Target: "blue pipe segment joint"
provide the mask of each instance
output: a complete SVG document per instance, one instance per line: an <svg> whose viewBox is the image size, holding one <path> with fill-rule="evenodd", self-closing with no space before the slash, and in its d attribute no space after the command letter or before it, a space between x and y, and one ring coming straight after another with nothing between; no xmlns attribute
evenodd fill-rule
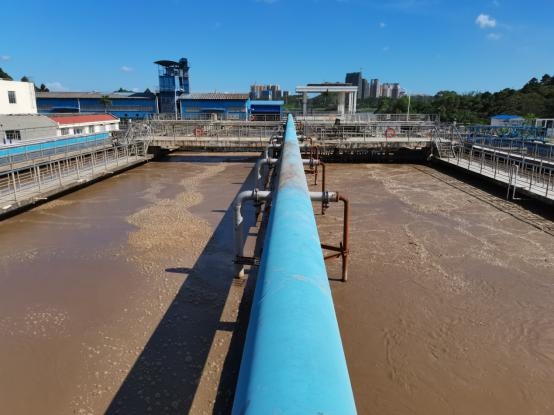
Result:
<svg viewBox="0 0 554 415"><path fill-rule="evenodd" d="M272 196L272 204L241 364L232 413L236 415L255 414L334 414L347 415L356 413L355 404L318 233L305 175L293 118L289 114L281 156L278 165L278 178Z"/></svg>

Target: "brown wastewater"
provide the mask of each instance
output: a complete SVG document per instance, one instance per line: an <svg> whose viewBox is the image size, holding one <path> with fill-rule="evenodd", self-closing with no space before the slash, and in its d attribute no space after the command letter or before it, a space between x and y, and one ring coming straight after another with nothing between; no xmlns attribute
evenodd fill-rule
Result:
<svg viewBox="0 0 554 415"><path fill-rule="evenodd" d="M0 222L0 414L192 414L230 413L254 278L241 283L233 279L232 219L230 205L238 191L251 188L255 154L199 155L183 153L138 167ZM551 220L462 180L427 166L379 164L328 164L328 190L345 191L351 202L349 282L339 282L340 262L328 263L331 288L359 414L554 414L554 239ZM332 204L324 217L315 209L322 242L337 244L341 237L341 206ZM256 233L252 210L245 213L251 236Z"/></svg>

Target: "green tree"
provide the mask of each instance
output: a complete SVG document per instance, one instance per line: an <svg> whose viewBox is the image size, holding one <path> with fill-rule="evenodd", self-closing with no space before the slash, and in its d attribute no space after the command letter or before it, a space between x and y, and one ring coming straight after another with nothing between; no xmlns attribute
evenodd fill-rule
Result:
<svg viewBox="0 0 554 415"><path fill-rule="evenodd" d="M102 95L100 99L100 103L104 106L105 112L106 114L108 111L108 107L112 105L112 102L109 96L107 95Z"/></svg>
<svg viewBox="0 0 554 415"><path fill-rule="evenodd" d="M14 79L8 74L1 69L3 68L0 68L0 79L10 80L10 81Z"/></svg>

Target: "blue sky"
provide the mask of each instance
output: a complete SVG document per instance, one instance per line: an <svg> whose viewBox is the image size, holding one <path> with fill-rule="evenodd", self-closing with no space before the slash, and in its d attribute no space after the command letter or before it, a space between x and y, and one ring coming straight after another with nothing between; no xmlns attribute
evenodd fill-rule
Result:
<svg viewBox="0 0 554 415"><path fill-rule="evenodd" d="M174 0L151 1L93 0L56 1L34 0L2 0L2 23L0 27L0 66L15 79L25 75L56 90L83 91L111 91L121 87L140 90L157 87L157 69L152 62L161 59L177 60L186 56L191 66L191 92L247 91L252 83L276 83L291 91L298 85L311 82L344 81L345 73L362 70L366 78L378 78L383 82L398 82L412 94L421 93L433 94L444 88L460 92L481 91L496 91L506 87L519 88L533 76L540 78L545 73L554 74L554 0L475 0L461 1L439 0Z"/></svg>

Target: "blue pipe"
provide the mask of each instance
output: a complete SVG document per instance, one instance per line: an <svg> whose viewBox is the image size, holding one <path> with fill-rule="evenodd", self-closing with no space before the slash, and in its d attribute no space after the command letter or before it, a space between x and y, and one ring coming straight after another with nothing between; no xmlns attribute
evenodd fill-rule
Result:
<svg viewBox="0 0 554 415"><path fill-rule="evenodd" d="M233 407L233 414L356 414L356 409L332 298L313 210L309 194L293 118L289 115L287 123L277 182L273 194L271 210L250 317Z"/></svg>

